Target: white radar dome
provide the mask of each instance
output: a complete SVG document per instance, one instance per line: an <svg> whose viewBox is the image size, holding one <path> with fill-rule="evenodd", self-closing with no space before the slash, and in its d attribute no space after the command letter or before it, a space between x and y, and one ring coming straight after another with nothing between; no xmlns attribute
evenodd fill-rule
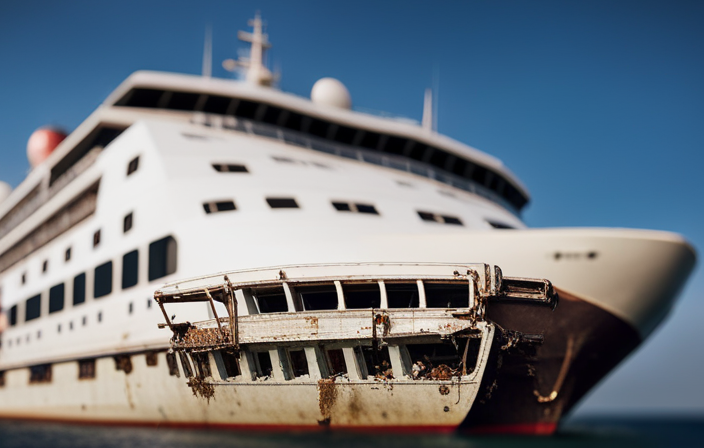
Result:
<svg viewBox="0 0 704 448"><path fill-rule="evenodd" d="M327 77L319 80L314 84L311 93L311 99L313 103L331 106L346 109L350 109L352 104L350 94L345 85L336 79Z"/></svg>
<svg viewBox="0 0 704 448"><path fill-rule="evenodd" d="M31 166L33 168L43 162L66 137L66 133L58 129L48 127L44 127L36 130L30 137L27 144L27 156Z"/></svg>
<svg viewBox="0 0 704 448"><path fill-rule="evenodd" d="M1 203L9 196L12 191L12 189L10 185L4 182L0 181L0 203Z"/></svg>

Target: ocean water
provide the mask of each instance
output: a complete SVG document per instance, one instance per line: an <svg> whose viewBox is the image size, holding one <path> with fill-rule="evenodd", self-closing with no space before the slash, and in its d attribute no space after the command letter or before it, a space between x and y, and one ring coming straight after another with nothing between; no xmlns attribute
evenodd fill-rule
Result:
<svg viewBox="0 0 704 448"><path fill-rule="evenodd" d="M376 447L387 448L446 448L519 447L523 448L582 447L704 447L704 417L603 417L573 419L563 423L556 435L548 437L439 435L375 435L335 433L293 434L249 433L239 433L216 430L190 430L86 426L30 422L0 421L0 448L38 447L75 448L181 448L189 447L208 448L212 447L261 448L297 447L316 448Z"/></svg>

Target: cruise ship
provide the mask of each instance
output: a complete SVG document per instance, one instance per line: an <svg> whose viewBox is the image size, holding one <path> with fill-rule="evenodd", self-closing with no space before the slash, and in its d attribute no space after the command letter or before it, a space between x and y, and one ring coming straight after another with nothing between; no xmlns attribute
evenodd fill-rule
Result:
<svg viewBox="0 0 704 448"><path fill-rule="evenodd" d="M273 88L275 76L265 67L263 53L270 46L258 17L251 22L253 32L238 35L252 45L249 59L227 63L247 73L243 81L147 71L133 73L81 124L36 165L20 185L0 202L0 418L112 424L253 429L381 428L549 434L584 395L652 332L667 314L695 264L695 251L681 235L658 231L590 228L527 229L520 214L530 199L526 186L498 159L434 131L428 106L422 124L353 111L348 90L338 81L327 77L316 82L309 100ZM560 299L545 307L530 300L500 300L501 287L483 288L485 309L470 330L486 344L494 337L494 349L475 357L482 374L471 378L466 370L440 385L440 399L452 400L420 419L374 414L373 404L323 404L339 384L378 381L368 389L400 394L420 367L404 344L372 339L344 344L330 335L299 351L272 347L273 340L251 340L268 346L254 356L245 348L202 356L184 349L185 328L220 330L228 315L242 317L242 331L261 314L270 337L288 337L276 323L316 309L315 323L327 313L367 309L383 323L410 307L417 318L438 307L446 318L463 319L465 305L432 297L443 289L433 285L460 282L471 292L476 272L487 278L548 279ZM380 378L353 345L387 346L388 365ZM302 376L329 383L313 384L313 395L289 394L271 386L300 381L294 367L307 359ZM332 288L315 300L289 287L291 272ZM373 283L378 298L353 307L345 281ZM195 278L194 301L180 304L179 281ZM465 380L476 385L463 401L450 389ZM433 342L469 350L440 331ZM271 286L246 294L266 274ZM296 402L317 401L311 410L295 411ZM214 383L231 386L220 396L209 389ZM221 286L225 279L241 278L231 289ZM234 307L224 294L241 297ZM463 402L459 414L451 406Z"/></svg>

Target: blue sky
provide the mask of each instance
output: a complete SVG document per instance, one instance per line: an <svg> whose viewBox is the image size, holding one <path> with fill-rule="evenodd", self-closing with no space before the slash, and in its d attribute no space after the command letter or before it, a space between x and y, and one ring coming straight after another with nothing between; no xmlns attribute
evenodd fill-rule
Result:
<svg viewBox="0 0 704 448"><path fill-rule="evenodd" d="M704 248L704 214L699 196L704 190L704 3L692 1L432 1L345 2L236 1L70 1L64 2L3 0L0 4L0 179L16 187L27 173L26 142L33 129L51 123L72 130L131 72L141 69L200 73L205 26L213 26L214 76L229 76L219 65L245 47L236 41L236 32L260 9L274 46L268 61L282 72L281 89L307 97L314 82L325 75L338 78L349 87L355 107L384 111L420 120L424 88L432 86L434 73L439 83L438 131L502 159L525 183L534 197L523 218L532 227L585 226L650 228L681 232L698 248ZM704 412L704 389L699 378L704 368L704 351L698 341L704 310L704 277L698 267L668 322L584 402L578 412L646 411L651 412Z"/></svg>

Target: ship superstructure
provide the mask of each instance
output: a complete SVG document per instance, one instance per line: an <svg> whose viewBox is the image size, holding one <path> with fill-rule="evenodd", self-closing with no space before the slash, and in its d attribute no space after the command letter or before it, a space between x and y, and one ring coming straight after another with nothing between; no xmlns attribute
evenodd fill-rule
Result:
<svg viewBox="0 0 704 448"><path fill-rule="evenodd" d="M0 416L60 419L70 408L74 420L164 423L168 403L153 402L149 412L135 403L137 383L165 390L186 385L171 376L165 356L170 339L155 325L164 318L151 296L164 282L216 272L280 265L411 262L497 264L513 276L551 279L563 299L555 312L519 304L491 304L486 317L501 326L529 334L543 334L544 343L534 356L510 358L517 364L510 373L500 373L493 399L471 409L477 425L551 432L564 412L646 337L666 314L694 264L694 252L682 237L670 233L613 229L527 229L519 214L530 198L522 183L497 159L420 126L304 99L271 88L272 74L262 66L261 52L268 44L257 18L253 35L243 36L254 45L246 82L154 72L137 72L124 81L0 206L0 303L7 322L0 350ZM214 318L210 307L196 302L179 320L200 321ZM58 391L73 380L85 392L61 395ZM60 394L63 405L42 406L45 394Z"/></svg>

